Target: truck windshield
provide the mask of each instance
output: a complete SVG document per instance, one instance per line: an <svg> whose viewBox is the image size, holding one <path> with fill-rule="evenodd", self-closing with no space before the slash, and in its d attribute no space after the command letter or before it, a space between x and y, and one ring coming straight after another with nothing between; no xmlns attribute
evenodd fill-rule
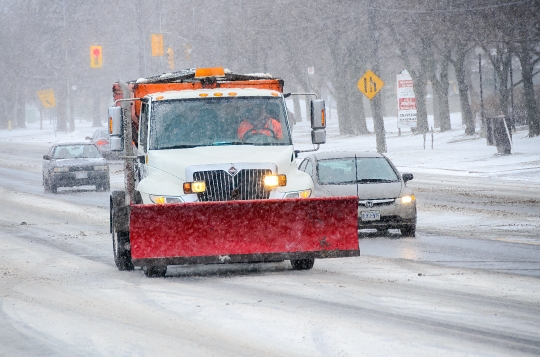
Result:
<svg viewBox="0 0 540 357"><path fill-rule="evenodd" d="M266 97L231 97L225 98L186 99L154 101L151 114L150 133L150 149L163 149L186 148L199 146L236 145L291 145L290 131L283 100L282 98Z"/></svg>

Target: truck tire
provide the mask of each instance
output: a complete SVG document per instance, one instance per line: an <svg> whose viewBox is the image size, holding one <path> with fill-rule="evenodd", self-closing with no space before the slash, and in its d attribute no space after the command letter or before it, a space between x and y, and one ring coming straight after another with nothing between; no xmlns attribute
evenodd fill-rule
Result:
<svg viewBox="0 0 540 357"><path fill-rule="evenodd" d="M309 270L313 267L315 259L313 258L307 258L309 259L305 259L291 260L291 263L293 270Z"/></svg>
<svg viewBox="0 0 540 357"><path fill-rule="evenodd" d="M127 208L124 203L124 196L123 191L115 191L111 194L110 205L110 227L112 235L113 247L113 253L115 264L119 270L123 271L126 270L133 270L134 268L131 257L129 233L125 228L127 218L123 217L129 214Z"/></svg>
<svg viewBox="0 0 540 357"><path fill-rule="evenodd" d="M165 277L167 270L167 266L143 266L143 270L145 274L146 277L152 278L161 277Z"/></svg>
<svg viewBox="0 0 540 357"><path fill-rule="evenodd" d="M129 245L129 233L125 232L117 232L113 229L112 237L113 243L113 251L115 264L120 271L128 270L133 270L134 268L131 258L131 253L129 249L126 249L126 245Z"/></svg>
<svg viewBox="0 0 540 357"><path fill-rule="evenodd" d="M411 224L413 225L402 226L400 229L402 236L407 237L415 237L416 225L417 224Z"/></svg>

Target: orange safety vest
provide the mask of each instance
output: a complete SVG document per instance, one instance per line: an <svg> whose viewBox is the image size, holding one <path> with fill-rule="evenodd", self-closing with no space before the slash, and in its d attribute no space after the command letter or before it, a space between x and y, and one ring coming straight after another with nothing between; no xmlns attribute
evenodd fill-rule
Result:
<svg viewBox="0 0 540 357"><path fill-rule="evenodd" d="M263 134L269 136L273 135L271 131L263 129L267 128L273 131L278 139L283 139L283 135L281 125L276 119L270 118L264 128L258 129L254 129L254 126L246 120L241 123L238 129L238 136L241 140L247 132L254 132Z"/></svg>

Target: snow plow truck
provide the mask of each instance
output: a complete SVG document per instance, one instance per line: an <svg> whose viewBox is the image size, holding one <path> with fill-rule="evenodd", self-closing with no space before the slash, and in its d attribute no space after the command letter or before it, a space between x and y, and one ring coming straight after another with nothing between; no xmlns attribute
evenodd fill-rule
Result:
<svg viewBox="0 0 540 357"><path fill-rule="evenodd" d="M300 151L294 149L292 141L292 123L286 108L283 80L266 74L237 74L218 67L185 70L127 82L119 81L113 85L114 106L109 108L109 126L111 149L120 153L124 163L125 190L112 192L110 198L110 220L115 264L119 270L130 270L140 266L147 277L163 277L170 265L270 262L290 260L293 270L312 269L315 259L360 256L357 227L357 197L312 198L313 183L309 175L297 169L296 158ZM324 100L314 98L311 102L312 143L318 147L326 141ZM265 115L264 125L251 124L249 119L259 115Z"/></svg>

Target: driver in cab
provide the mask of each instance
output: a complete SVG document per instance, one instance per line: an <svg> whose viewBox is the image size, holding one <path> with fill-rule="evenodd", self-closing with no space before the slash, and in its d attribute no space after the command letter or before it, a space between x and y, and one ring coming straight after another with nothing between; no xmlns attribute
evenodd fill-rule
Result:
<svg viewBox="0 0 540 357"><path fill-rule="evenodd" d="M251 116L243 120L240 125L237 132L238 138L242 140L245 140L254 135L264 135L282 140L283 136L281 125L278 120L275 119L267 113L266 109L263 105L262 107L256 108L252 111Z"/></svg>

